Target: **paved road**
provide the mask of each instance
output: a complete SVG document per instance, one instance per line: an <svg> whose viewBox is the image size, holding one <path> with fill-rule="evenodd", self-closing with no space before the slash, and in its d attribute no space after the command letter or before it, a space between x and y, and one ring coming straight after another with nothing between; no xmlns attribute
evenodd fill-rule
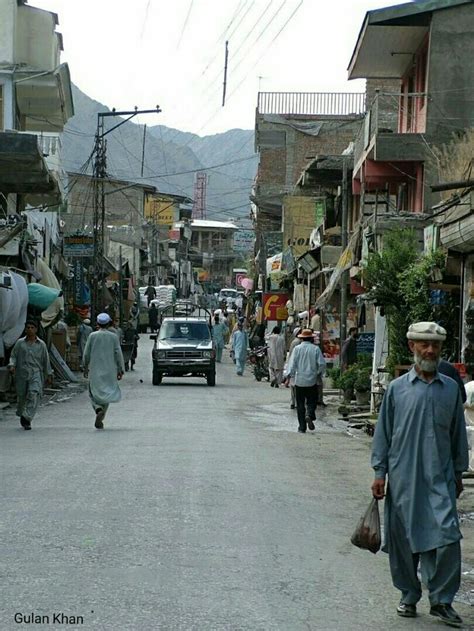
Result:
<svg viewBox="0 0 474 631"><path fill-rule="evenodd" d="M369 441L344 435L330 416L318 422L316 434L297 434L295 414L288 407L288 391L256 383L249 373L238 378L228 358L218 369L218 387L207 387L204 380L165 380L159 388L150 385L149 341L143 337L136 372L125 375L122 403L111 407L104 432L94 430L92 411L85 392L70 401L42 408L31 432L23 432L13 419L0 423L0 450L2 477L0 492L0 631L22 628L126 630L227 630L438 629L443 627L429 617L425 602L417 621L404 621L393 615L398 598L390 583L386 555L359 551L348 542L351 531L369 499ZM50 625L15 624L14 614L50 616ZM84 624L60 625L53 621L53 613L84 617Z"/></svg>

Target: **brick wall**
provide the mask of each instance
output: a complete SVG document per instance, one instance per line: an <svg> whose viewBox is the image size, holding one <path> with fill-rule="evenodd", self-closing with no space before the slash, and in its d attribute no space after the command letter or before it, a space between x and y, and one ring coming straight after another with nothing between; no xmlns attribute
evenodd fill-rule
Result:
<svg viewBox="0 0 474 631"><path fill-rule="evenodd" d="M288 125L269 123L262 120L257 121L258 131L273 131L285 129L286 133L286 147L260 147L260 160L257 183L262 194L291 192L299 178L304 168L313 157L322 154L330 154L339 155L353 141L361 123L361 118L355 119L347 117L318 118L305 116L307 117L293 117L289 120L302 120L323 123L318 136L312 136L301 132Z"/></svg>

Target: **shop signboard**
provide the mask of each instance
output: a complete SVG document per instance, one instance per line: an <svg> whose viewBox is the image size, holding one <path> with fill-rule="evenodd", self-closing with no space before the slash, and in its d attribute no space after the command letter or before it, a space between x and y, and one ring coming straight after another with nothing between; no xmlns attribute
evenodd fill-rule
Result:
<svg viewBox="0 0 474 631"><path fill-rule="evenodd" d="M64 237L64 243L63 256L74 258L81 257L92 257L94 254L94 241L93 236L85 235L72 235Z"/></svg>
<svg viewBox="0 0 474 631"><path fill-rule="evenodd" d="M77 306L82 306L84 303L84 269L82 259L80 258L75 259L73 264L74 280L74 304Z"/></svg>
<svg viewBox="0 0 474 631"><path fill-rule="evenodd" d="M375 340L375 333L371 332L365 332L358 335L357 344L357 352L367 354L373 354L374 350Z"/></svg>
<svg viewBox="0 0 474 631"><path fill-rule="evenodd" d="M286 307L286 304L289 298L288 293L275 292L263 293L263 315L265 320L270 321L282 321L288 319L288 311Z"/></svg>
<svg viewBox="0 0 474 631"><path fill-rule="evenodd" d="M156 224L171 227L174 223L180 219L180 215L179 204L171 198L165 195L161 195L147 195L144 204L144 214L146 218L152 221Z"/></svg>
<svg viewBox="0 0 474 631"><path fill-rule="evenodd" d="M255 232L252 230L240 229L234 233L233 241L234 251L239 252L249 252L253 251L255 240Z"/></svg>

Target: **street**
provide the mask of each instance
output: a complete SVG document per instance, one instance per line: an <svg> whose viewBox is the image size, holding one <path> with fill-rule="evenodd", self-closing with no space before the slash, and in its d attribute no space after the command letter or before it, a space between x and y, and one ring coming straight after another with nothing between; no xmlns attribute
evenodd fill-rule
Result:
<svg viewBox="0 0 474 631"><path fill-rule="evenodd" d="M135 371L124 375L122 403L111 406L102 432L93 428L94 417L86 391L64 403L41 407L30 432L24 432L12 416L0 424L0 444L2 468L1 503L1 598L0 629L8 631L21 627L119 630L219 630L440 629L443 625L429 616L425 595L416 620L402 620L394 614L399 597L391 584L387 556L358 550L349 543L350 535L370 499L369 437L348 437L330 411L321 413L315 433L297 434L296 412L289 410L289 390L256 382L249 371L237 378L227 350L217 372L217 387L208 387L204 379L164 379L162 387L151 387L151 341L143 334ZM467 623L474 623L469 606L454 603ZM60 624L53 616L59 612L72 624ZM44 622L34 626L35 615Z"/></svg>

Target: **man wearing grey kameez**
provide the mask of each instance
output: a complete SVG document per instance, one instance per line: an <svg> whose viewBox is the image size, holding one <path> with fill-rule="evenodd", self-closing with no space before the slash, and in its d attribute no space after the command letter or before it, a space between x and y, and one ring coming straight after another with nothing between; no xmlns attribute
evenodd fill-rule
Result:
<svg viewBox="0 0 474 631"><path fill-rule="evenodd" d="M15 383L17 395L17 409L16 413L20 418L20 424L26 430L31 430L31 423L34 417L42 395L45 381L50 380L53 374L51 367L47 348L45 343L37 337L37 324L30 320L26 322L25 329L26 336L18 340L13 347L8 367L11 373L15 375Z"/></svg>
<svg viewBox="0 0 474 631"><path fill-rule="evenodd" d="M118 336L107 328L111 325L111 317L105 313L100 313L97 318L99 330L90 334L85 347L83 360L84 366L84 376L89 378L89 392L93 408L96 412L95 427L103 430L103 423L109 404L120 401L121 393L118 382L122 379L125 370L123 357Z"/></svg>
<svg viewBox="0 0 474 631"><path fill-rule="evenodd" d="M410 326L407 335L410 349L414 354L415 365L408 373L391 382L385 394L373 441L372 464L376 475L371 489L375 498L382 499L385 493L385 481L388 476L385 506L385 550L389 555L393 584L402 592L401 600L396 612L403 617L416 617L416 604L422 596L421 585L417 575L417 568L420 563L423 582L429 590L430 614L436 616L450 626L462 626L462 621L451 605L460 585L461 568L460 533L456 504L456 499L462 491L462 472L468 469L468 448L461 396L457 382L437 371L442 342L446 336L446 331L434 322L420 322Z"/></svg>

